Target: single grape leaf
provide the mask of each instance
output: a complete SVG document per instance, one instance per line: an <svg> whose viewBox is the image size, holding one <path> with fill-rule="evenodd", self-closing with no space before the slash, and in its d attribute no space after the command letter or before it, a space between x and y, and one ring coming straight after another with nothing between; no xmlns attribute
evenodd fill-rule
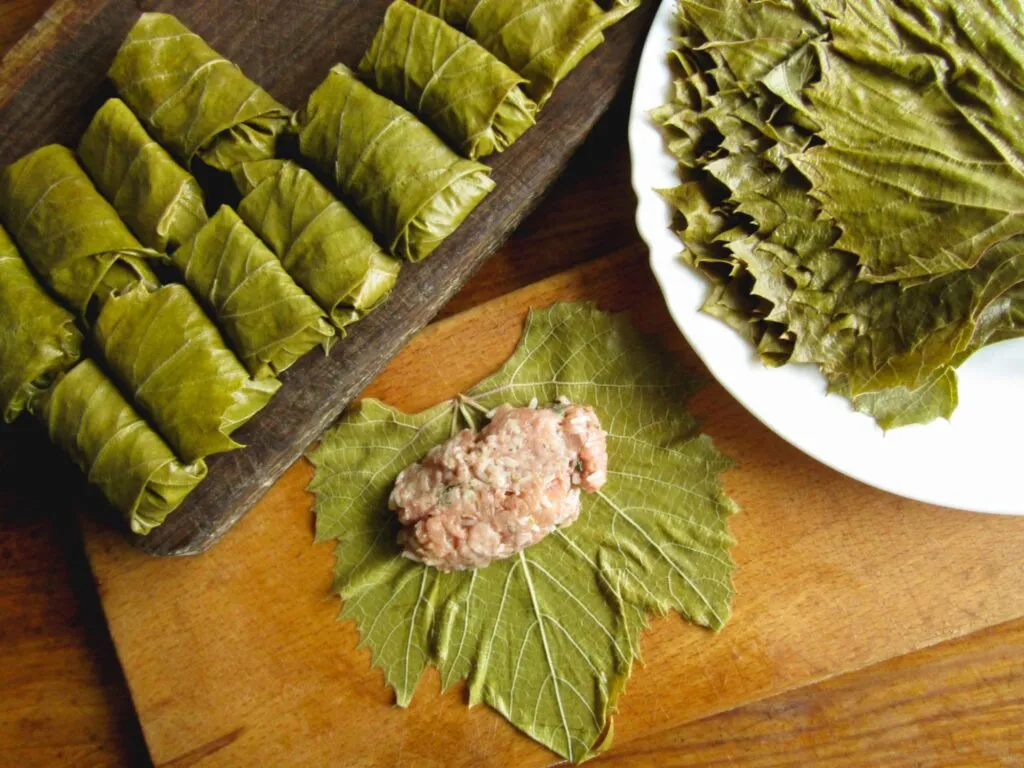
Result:
<svg viewBox="0 0 1024 768"><path fill-rule="evenodd" d="M310 488L316 495L317 541L338 540L335 589L344 601L340 617L353 620L401 706L407 706L427 665L438 668L445 690L460 680L467 680L469 705L486 702L521 730L566 759L579 762L610 746L612 711L639 654L639 636L649 617L675 610L697 624L717 630L728 621L733 590L728 518L737 508L721 489L720 474L730 465L683 407L695 384L661 348L636 332L625 316L604 314L589 304L577 302L531 313L518 349L505 365L466 395L488 410L502 403L554 402L560 396L595 407L608 434L609 481L598 494L585 494L580 520L514 557L471 572L444 573L402 557L396 539L400 524L387 507L387 497L399 472L474 418L459 398L416 414L408 415L375 400L365 400L330 430L310 457L317 469Z"/></svg>
<svg viewBox="0 0 1024 768"><path fill-rule="evenodd" d="M926 424L939 418L949 419L958 404L958 380L954 368L948 365L937 369L923 384L913 390L900 386L857 395L851 393L848 381L843 376L830 381L828 389L849 399L854 409L875 419L879 426L884 430L915 424Z"/></svg>

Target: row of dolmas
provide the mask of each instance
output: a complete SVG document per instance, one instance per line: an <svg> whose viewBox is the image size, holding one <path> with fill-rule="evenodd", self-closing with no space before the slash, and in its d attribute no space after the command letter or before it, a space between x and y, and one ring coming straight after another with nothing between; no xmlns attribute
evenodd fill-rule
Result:
<svg viewBox="0 0 1024 768"><path fill-rule="evenodd" d="M346 329L381 303L395 285L402 261L419 261L438 247L495 186L479 157L503 150L527 130L559 81L602 40L602 30L636 6L632 1L605 11L590 0L522 0L518 2L398 0L391 5L357 72L336 65L297 114L284 107L171 15L144 13L123 42L109 74L119 93L97 112L76 149L48 145L9 165L0 176L0 409L7 423L29 412L139 534L149 534L206 477L206 457L242 447L231 436L266 405L280 386L278 375L317 346L327 351ZM242 198L238 206L209 211L201 187L190 172L199 163L230 174ZM299 163L276 158L277 140L285 132L295 133L301 154L334 191Z"/></svg>

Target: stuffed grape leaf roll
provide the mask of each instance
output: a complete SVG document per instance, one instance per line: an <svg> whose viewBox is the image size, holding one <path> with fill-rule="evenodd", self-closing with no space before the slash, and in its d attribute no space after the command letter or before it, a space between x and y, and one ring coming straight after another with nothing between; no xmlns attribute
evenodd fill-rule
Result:
<svg viewBox="0 0 1024 768"><path fill-rule="evenodd" d="M504 150L534 123L537 106L519 87L527 81L474 41L439 18L418 9L403 0L396 0L388 8L383 22L360 65L360 72L377 90L415 113L463 155L475 159Z"/></svg>
<svg viewBox="0 0 1024 768"><path fill-rule="evenodd" d="M285 370L319 343L326 351L334 340L335 332L323 311L290 277L275 254L252 232L231 208L223 206L189 244L177 250L171 258L183 275L186 283L220 325L236 353L251 374L257 378L271 377Z"/></svg>
<svg viewBox="0 0 1024 768"><path fill-rule="evenodd" d="M47 286L74 311L85 318L94 297L101 302L110 294L140 280L153 287L158 283L145 260L160 257L157 252L144 248L125 226L114 209L96 189L70 149L57 145L48 145L11 164L0 177L0 217L24 257Z"/></svg>
<svg viewBox="0 0 1024 768"><path fill-rule="evenodd" d="M395 285L402 262L385 253L375 241L371 232L307 170L288 160L267 160L239 165L233 172L236 184L244 196L238 208L239 215L277 254L289 274L327 312L335 326L342 330L368 313L384 300Z"/></svg>
<svg viewBox="0 0 1024 768"><path fill-rule="evenodd" d="M464 31L483 47L529 81L523 90L541 106L549 99L558 83L604 40L603 31L640 5L640 0L615 0L610 10L605 10L592 0L412 0L418 7L440 17L453 26Z"/></svg>
<svg viewBox="0 0 1024 768"><path fill-rule="evenodd" d="M129 33L118 52L109 74L121 97L149 128L155 138L189 167L196 158L217 169L228 170L239 162L268 158L274 155L277 138L288 122L290 111L252 81L234 64L216 52L200 37L189 30L175 16L159 13L144 13Z"/></svg>
<svg viewBox="0 0 1024 768"><path fill-rule="evenodd" d="M184 285L166 285L152 292L139 285L110 299L102 309L93 331L93 338L102 358L126 393L148 417L182 460L188 464L206 456L243 447L229 436L265 406L281 384L274 378L254 380L224 342L222 336Z"/></svg>
<svg viewBox="0 0 1024 768"><path fill-rule="evenodd" d="M71 368L79 358L82 336L75 326L73 316L57 304L37 282L4 229L0 227L0 412L5 422L12 422L26 409L30 410L59 374Z"/></svg>
<svg viewBox="0 0 1024 768"><path fill-rule="evenodd" d="M97 188L112 204L121 218L144 245L160 252L173 250L188 241L207 221L202 190L195 179L176 162L166 150L150 137L143 126L122 100L114 98L107 101L96 114L78 146L78 156Z"/></svg>
<svg viewBox="0 0 1024 768"><path fill-rule="evenodd" d="M433 252L494 187L487 166L460 157L416 117L360 82L348 68L337 64L310 97L306 106L297 117L300 151L336 183L344 199L350 201L358 214L381 239L393 255L417 262Z"/></svg>
<svg viewBox="0 0 1024 768"><path fill-rule="evenodd" d="M99 488L110 503L124 516L135 533L146 534L159 525L205 477L207 469L202 460L183 466L163 440L132 407L115 385L92 360L84 360L67 374L61 377L43 401L41 415L52 441L64 450L87 476L89 482Z"/></svg>

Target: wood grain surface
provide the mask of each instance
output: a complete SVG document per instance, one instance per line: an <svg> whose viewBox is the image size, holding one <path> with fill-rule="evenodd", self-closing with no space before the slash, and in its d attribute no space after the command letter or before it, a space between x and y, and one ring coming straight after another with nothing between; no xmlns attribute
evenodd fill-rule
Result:
<svg viewBox="0 0 1024 768"><path fill-rule="evenodd" d="M614 751L600 761L624 765L849 766L1015 766L1023 764L1024 725L1024 621L1020 619L865 668L627 743L620 738ZM0 682L0 766L145 766L148 758L72 518L79 489L73 469L46 470L50 450L39 436L0 429ZM625 113L621 105L601 122L546 201L441 313L449 315L635 241L632 197L628 188L628 157L623 145ZM46 8L51 0L0 0L0 55ZM317 632L316 617L306 616L296 632ZM646 275L643 253L634 255L632 275ZM811 481L829 471L817 465L807 473ZM272 698L283 683L256 699ZM381 682L378 676L369 683L379 693ZM259 764L257 755L239 765ZM878 597L878 611L884 611L885 599ZM639 694L631 686L626 700ZM204 764L190 759L177 765Z"/></svg>
<svg viewBox="0 0 1024 768"><path fill-rule="evenodd" d="M143 738L110 637L83 549L80 532L70 508L68 488L78 488L70 467L63 476L40 472L52 450L40 433L0 427L0 660L0 765L31 768L68 765L99 768L148 765L149 761ZM53 0L0 0L0 57L42 17ZM0 92L13 87L11 81L0 81ZM2 69L18 69L5 59Z"/></svg>
<svg viewBox="0 0 1024 768"><path fill-rule="evenodd" d="M1016 621L996 626L965 639L954 640L794 692L649 736L594 760L595 765L704 767L725 765L746 768L779 768L814 765L853 768L880 766L887 768L1011 767L1024 765L1024 667L1020 661L1024 640L1024 623Z"/></svg>
<svg viewBox="0 0 1024 768"><path fill-rule="evenodd" d="M0 57L4 56L11 47L26 33L45 12L53 0L0 0Z"/></svg>
<svg viewBox="0 0 1024 768"><path fill-rule="evenodd" d="M284 386L261 412L233 436L247 448L209 458L209 476L161 526L146 537L133 537L137 546L154 555L187 555L205 551L236 523L413 335L429 322L535 206L622 86L628 83L655 4L647 4L608 31L605 43L577 67L546 105L535 126L506 152L489 159L497 187L426 262L405 266L396 288L385 304L354 327L329 355L308 354L281 376ZM0 165L42 144L59 140L73 145L90 114L109 93L104 76L123 37L139 14L133 0L59 0L49 11L49 19L14 47L0 69L0 115ZM192 2L179 0L143 3L146 9L172 12L285 104L298 108L335 62L357 65L391 0L338 3L298 3L287 0ZM216 205L218 196L207 187L209 203Z"/></svg>
<svg viewBox="0 0 1024 768"><path fill-rule="evenodd" d="M64 464L39 479L39 467L48 466L53 451L43 436L20 424L18 430L0 429L0 660L0 766L144 766L149 758L95 590L75 518L80 486L76 468ZM628 179L628 156L622 145L628 102L620 98L588 139L543 203L441 313L446 316L606 253L608 248L635 242L632 199Z"/></svg>
<svg viewBox="0 0 1024 768"><path fill-rule="evenodd" d="M236 765L253 755L274 766L353 760L362 765L541 765L553 758L485 706L466 711L462 689L441 697L436 675L428 675L408 710L397 709L351 624L334 622L339 605L328 596L333 558L330 544L313 546L309 465L303 460L294 466L245 520L211 552L187 562L148 558L101 524L87 523L87 551L151 754L158 766L202 754L204 766ZM734 618L722 634L714 635L672 617L656 621L641 640L645 664L629 683L616 720L616 741L625 756L661 739L674 749L670 735L688 723L1024 616L1024 519L972 515L902 500L825 469L770 433L714 383L695 397L692 408L721 449L737 460L726 487L745 510L733 520L739 569ZM400 354L367 392L407 411L420 410L463 390L497 368L515 347L526 310L562 299L591 299L606 309L631 309L640 328L657 333L699 374L701 366L674 329L643 263L643 248L636 244L428 327ZM150 589L159 589L160 600L139 600Z"/></svg>

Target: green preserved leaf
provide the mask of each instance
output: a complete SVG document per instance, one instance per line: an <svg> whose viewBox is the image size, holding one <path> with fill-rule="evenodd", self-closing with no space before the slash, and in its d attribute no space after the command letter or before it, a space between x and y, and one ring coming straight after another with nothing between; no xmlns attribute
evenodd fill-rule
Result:
<svg viewBox="0 0 1024 768"><path fill-rule="evenodd" d="M850 399L854 409L870 416L885 430L913 424L925 424L939 418L949 419L958 404L958 381L953 366L944 366L935 370L929 378L917 388L912 390L902 386L854 395L849 392L849 386L844 378L830 383L830 391L839 393Z"/></svg>
<svg viewBox="0 0 1024 768"><path fill-rule="evenodd" d="M858 350L848 373L852 391L857 394L895 386L917 387L929 377L929 372L957 359L960 354L971 347L979 321L988 307L1024 282L1024 237L1017 237L998 244L989 250L975 268L905 288L896 295L891 292L851 290L851 298L840 304L838 311L848 313L866 326L865 332L870 340L871 361L865 359L867 351ZM854 304L852 297L858 293L868 294Z"/></svg>
<svg viewBox="0 0 1024 768"><path fill-rule="evenodd" d="M173 250L187 242L207 221L202 190L194 178L176 163L168 153L150 137L134 115L120 99L109 99L96 114L78 146L79 159L102 194L111 202L121 218L144 245L160 252Z"/></svg>
<svg viewBox="0 0 1024 768"><path fill-rule="evenodd" d="M223 206L189 243L175 252L171 259L181 272L186 283L220 325L246 368L256 378L272 377L284 371L318 344L328 351L335 338L335 332L321 309L290 277L278 259L229 207Z"/></svg>
<svg viewBox="0 0 1024 768"><path fill-rule="evenodd" d="M103 300L110 291L140 279L153 287L158 283L145 261L161 255L142 246L118 218L117 213L95 188L69 148L50 144L22 158L6 168L0 178L0 217L25 258L50 289L80 316L86 316L93 298Z"/></svg>
<svg viewBox="0 0 1024 768"><path fill-rule="evenodd" d="M729 322L758 346L764 361L771 365L792 361L817 363L829 378L842 380L833 390L854 398L855 407L866 412L874 411L884 428L902 425L893 422L918 415L913 424L950 416L957 403L952 371L945 368L963 362L965 350L973 350L986 314L1024 281L1024 238L1014 238L993 246L974 269L952 273L916 285L878 284L855 281L856 265L848 256L829 247L812 204L804 221L777 187L774 202L794 216L779 216L780 226L766 235L728 229L728 219L707 214L711 202L699 198L699 186L690 185L666 195L685 215L688 225L681 234L687 246L686 259L718 284L703 309ZM893 419L892 408L900 408L900 419ZM927 409L919 397L928 392ZM911 408L907 397L919 398Z"/></svg>
<svg viewBox="0 0 1024 768"><path fill-rule="evenodd" d="M1018 336L1019 289L1024 282L1023 161L1021 133L1013 128L1021 89L1008 73L1022 70L1024 48L1014 52L1014 33L1003 32L1000 20L1019 15L1019 2L876 0L861 4L818 2L728 0L714 7L684 0L678 5L682 44L674 56L677 74L672 102L654 113L680 163L683 185L662 193L679 212L685 259L715 285L703 309L726 321L754 343L767 365L807 361L819 365L834 390L886 429L952 415L957 403L955 368L983 345Z"/></svg>
<svg viewBox="0 0 1024 768"><path fill-rule="evenodd" d="M210 455L243 447L229 436L262 409L281 385L273 378L254 380L226 345L217 329L184 285L168 285L151 292L140 285L112 298L102 309L92 335L102 358L134 403L147 415L183 462L190 463Z"/></svg>
<svg viewBox="0 0 1024 768"><path fill-rule="evenodd" d="M73 316L57 304L36 281L4 229L0 226L0 414L7 423L12 422L26 409L32 410L39 398L50 386L58 375L72 367L79 360L82 336L75 326Z"/></svg>
<svg viewBox="0 0 1024 768"><path fill-rule="evenodd" d="M813 193L826 213L841 224L843 234L836 246L859 255L863 268L860 279L880 281L932 276L973 266L991 246L1024 230L1024 138L1020 137L1019 110L1024 110L1024 96L996 107L1004 119L981 126L946 83L948 76L942 68L916 67L909 73L886 68L884 59L862 51L860 61L852 61L837 53L830 54L817 82L804 90L824 143L790 159L812 182Z"/></svg>
<svg viewBox="0 0 1024 768"><path fill-rule="evenodd" d="M950 361L950 365L938 365L931 375L914 389L902 386L851 395L849 378L839 375L830 382L830 389L850 398L854 408L875 418L881 427L886 430L911 424L922 424L938 418L950 418L958 403L958 385L955 369L977 351L986 345L1024 336L1024 283L1020 283L1002 294L977 313L968 328L961 328L958 335L962 338L967 331L973 334L964 347Z"/></svg>
<svg viewBox="0 0 1024 768"><path fill-rule="evenodd" d="M236 184L244 196L238 208L239 215L275 252L292 278L326 311L337 328L342 330L371 311L387 297L396 283L402 262L385 253L374 240L372 233L307 170L290 161L268 160L238 165L233 172Z"/></svg>
<svg viewBox="0 0 1024 768"><path fill-rule="evenodd" d="M556 86L591 52L604 41L603 31L640 5L640 0L617 0L607 12L592 0L413 0L413 4L443 19L451 25L465 32L528 81L525 90L539 105L543 105L551 96Z"/></svg>
<svg viewBox="0 0 1024 768"><path fill-rule="evenodd" d="M525 95L519 85L528 82L471 39L435 16L419 10L403 0L396 0L388 8L384 20L360 65L360 72L377 90L415 113L464 156L475 159L506 149L535 122L536 104Z"/></svg>
<svg viewBox="0 0 1024 768"><path fill-rule="evenodd" d="M333 180L345 199L351 201L356 211L394 255L414 262L425 258L451 234L494 187L487 166L459 157L431 130L404 109L372 91L343 66L337 64L310 97L307 105L297 116L301 152Z"/></svg>
<svg viewBox="0 0 1024 768"><path fill-rule="evenodd" d="M785 157L812 181L812 193L842 229L838 247L856 254L863 266L859 279L878 281L915 279L971 267L991 245L1024 230L1024 144L1015 118L1024 108L1024 93L1006 70L1013 68L1011 53L998 69L988 62L987 42L975 32L1024 11L1019 1L954 3L936 0L879 0L864 4L797 3L789 2L757 3L733 0L713 9L692 1L679 4L682 23L696 49L728 67L730 83L755 99L770 95L775 119L802 124L813 132L816 142ZM758 57L736 56L756 45ZM1017 46L1017 71L1023 58ZM949 61L936 60L936 50Z"/></svg>
<svg viewBox="0 0 1024 768"><path fill-rule="evenodd" d="M287 125L291 112L245 76L237 66L217 53L173 16L160 13L144 13L131 30L120 48L109 73L121 97L149 128L155 138L189 167L196 157L216 169L229 170L237 163L273 157L278 136Z"/></svg>
<svg viewBox="0 0 1024 768"><path fill-rule="evenodd" d="M765 2L751 2L747 0L720 0L712 4L702 3L695 0L679 0L677 13L682 29L683 39L705 54L715 63L726 66L746 93L753 89L745 88L745 84L755 83L769 74L773 68L803 46L806 42L823 34L827 23L825 16L827 3L772 0Z"/></svg>
<svg viewBox="0 0 1024 768"><path fill-rule="evenodd" d="M1024 283L1008 291L987 307L977 319L974 338L965 354L970 354L988 345L1024 336Z"/></svg>
<svg viewBox="0 0 1024 768"><path fill-rule="evenodd" d="M61 378L43 400L41 415L52 441L67 452L85 474L89 482L99 488L107 499L125 518L135 533L145 535L164 522L166 518L205 477L207 470L202 460L183 466L160 436L138 414L92 360L84 360Z"/></svg>
<svg viewBox="0 0 1024 768"><path fill-rule="evenodd" d="M317 467L310 489L316 494L317 540L338 539L335 588L344 601L341 617L354 620L401 706L407 706L427 665L438 668L445 689L465 678L471 705L485 701L522 730L566 759L579 762L611 745L611 715L639 652L639 637L650 615L676 611L697 624L719 630L730 616L732 563L727 519L737 508L722 492L719 476L729 465L682 407L695 387L670 356L632 328L625 316L604 314L588 304L562 304L531 314L517 351L499 371L473 388L468 395L485 409L506 403L554 402L560 396L594 406L608 435L609 481L599 493L583 495L581 518L512 558L481 569L446 573L404 558L396 539L400 526L387 498L400 471L449 437L459 425L462 400L449 401L412 416L373 400L364 400L330 431L310 458Z"/></svg>

